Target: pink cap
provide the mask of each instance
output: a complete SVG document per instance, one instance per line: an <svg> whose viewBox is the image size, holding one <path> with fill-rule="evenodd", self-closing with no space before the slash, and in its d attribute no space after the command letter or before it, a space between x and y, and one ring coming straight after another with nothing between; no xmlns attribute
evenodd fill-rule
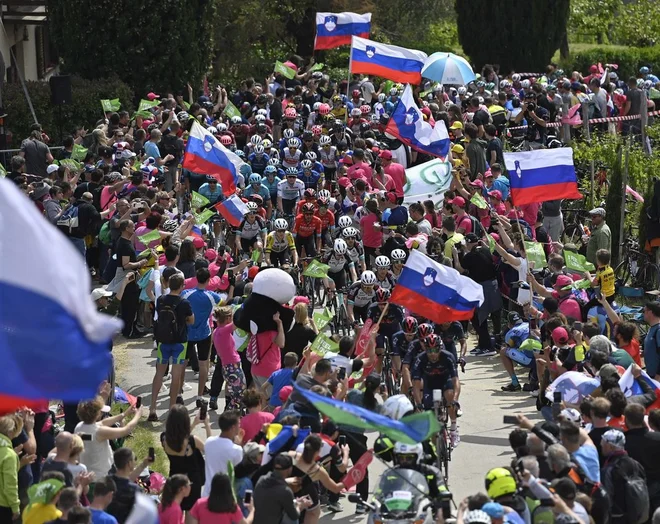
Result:
<svg viewBox="0 0 660 524"><path fill-rule="evenodd" d="M205 247L205 243L203 239L198 237L195 237L193 240L193 245L197 250L202 249Z"/></svg>
<svg viewBox="0 0 660 524"><path fill-rule="evenodd" d="M484 186L483 182L481 180L477 179L475 179L475 180L469 183L469 185L474 187L483 188Z"/></svg>
<svg viewBox="0 0 660 524"><path fill-rule="evenodd" d="M565 344L568 342L569 338L567 330L563 327L559 326L552 331L551 335L553 342L557 345L561 344Z"/></svg>
<svg viewBox="0 0 660 524"><path fill-rule="evenodd" d="M282 402L286 402L291 394L293 390L293 386L288 385L281 388L278 394L279 398Z"/></svg>
<svg viewBox="0 0 660 524"><path fill-rule="evenodd" d="M554 287L560 289L564 287L573 283L573 281L571 277L567 275L562 275L557 276L556 282Z"/></svg>
<svg viewBox="0 0 660 524"><path fill-rule="evenodd" d="M379 157L379 158L389 160L393 159L392 158L392 154L390 150L384 150L380 152Z"/></svg>
<svg viewBox="0 0 660 524"><path fill-rule="evenodd" d="M493 191L488 192L488 195L494 198L496 198L500 200L502 200L502 195L501 191L497 190L493 190Z"/></svg>
<svg viewBox="0 0 660 524"><path fill-rule="evenodd" d="M351 181L348 177L344 176L345 177L340 177L337 181L339 185L345 188L351 187L352 185Z"/></svg>
<svg viewBox="0 0 660 524"><path fill-rule="evenodd" d="M149 92L146 96L148 100L152 101L158 98L160 98L160 95L158 95L153 92Z"/></svg>
<svg viewBox="0 0 660 524"><path fill-rule="evenodd" d="M466 203L465 199L464 198L460 196L456 196L455 198L448 201L449 204L456 205L459 207L465 207Z"/></svg>
<svg viewBox="0 0 660 524"><path fill-rule="evenodd" d="M204 255L207 260L211 261L215 261L218 255L216 250L210 248L205 251Z"/></svg>

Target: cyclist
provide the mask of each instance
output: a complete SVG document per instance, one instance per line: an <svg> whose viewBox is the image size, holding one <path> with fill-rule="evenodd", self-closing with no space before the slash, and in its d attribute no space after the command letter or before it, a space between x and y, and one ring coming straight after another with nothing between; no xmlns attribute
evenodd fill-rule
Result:
<svg viewBox="0 0 660 524"><path fill-rule="evenodd" d="M290 138L287 142L287 147L283 151L282 159L282 163L285 168L293 167L298 168L302 155L302 154L299 148L299 140L296 138Z"/></svg>
<svg viewBox="0 0 660 524"><path fill-rule="evenodd" d="M402 369L402 357L405 357L412 342L415 341L418 329L418 320L411 316L406 316L401 325L403 329L393 334L391 341L391 350L393 367L397 373L401 373ZM411 384L408 376L408 382L404 393L408 392Z"/></svg>
<svg viewBox="0 0 660 524"><path fill-rule="evenodd" d="M337 233L337 237L345 228L352 227L353 227L353 221L351 217L346 215L343 215L338 218L337 222L338 226Z"/></svg>
<svg viewBox="0 0 660 524"><path fill-rule="evenodd" d="M358 324L358 320L365 322L367 318L368 308L372 301L375 295L376 275L371 271L367 270L362 272L360 279L349 288L347 295L347 314L349 322L354 326Z"/></svg>
<svg viewBox="0 0 660 524"><path fill-rule="evenodd" d="M250 129L250 125L244 124L241 116L235 116L231 118L229 131L231 132L234 137L234 141L238 150L242 150L246 145L246 144Z"/></svg>
<svg viewBox="0 0 660 524"><path fill-rule="evenodd" d="M264 139L261 144L264 148L264 152L269 158L268 165L270 165L270 160L273 158L279 158L279 152L274 148L271 140L269 139Z"/></svg>
<svg viewBox="0 0 660 524"><path fill-rule="evenodd" d="M348 270L352 279L357 280L354 263L351 260L347 252L348 248L346 242L342 239L336 239L332 250L324 257L322 261L329 266L328 275L324 280L324 284L331 294L338 288L343 289L346 285L346 271Z"/></svg>
<svg viewBox="0 0 660 524"><path fill-rule="evenodd" d="M251 255L254 250L257 250L259 254L256 260L259 264L261 261L261 252L265 243L267 229L264 220L257 214L258 210L258 205L254 202L249 202L246 204L248 211L238 228L238 232L240 240L241 251Z"/></svg>
<svg viewBox="0 0 660 524"><path fill-rule="evenodd" d="M267 188L269 192L269 196L271 203L271 208L277 205L277 189L278 185L281 181L281 177L277 176L278 170L276 166L269 163L266 167L264 171L264 177L262 177L261 184Z"/></svg>
<svg viewBox="0 0 660 524"><path fill-rule="evenodd" d="M319 197L317 200L316 216L322 221L322 241L323 245L330 245L332 242L332 233L335 228L335 221L333 212L329 210L329 200L325 197Z"/></svg>
<svg viewBox="0 0 660 524"><path fill-rule="evenodd" d="M428 336L434 332L433 324L428 323L423 323L418 325L417 334L417 338L412 340L409 344L407 351L404 355L402 361L402 391L404 390L409 391L412 386L412 381L411 370L414 366L419 356L424 353L426 348L424 342L427 336Z"/></svg>
<svg viewBox="0 0 660 524"><path fill-rule="evenodd" d="M404 313L401 306L388 302L391 295L391 291L377 286L375 292L374 303L369 306L368 313L368 318L371 318L374 324L380 321L378 334L376 340L376 354L381 357L384 352L386 338L391 348L392 344L392 336L397 332L401 330L401 323L404 318ZM387 305L387 311L384 310Z"/></svg>
<svg viewBox="0 0 660 524"><path fill-rule="evenodd" d="M311 152L316 152L317 148L312 131L304 131L302 135L302 143L301 152L304 157L307 158L307 155Z"/></svg>
<svg viewBox="0 0 660 524"><path fill-rule="evenodd" d="M347 110L343 103L341 95L334 95L332 98L332 102L333 106L331 110L331 114L337 119L342 119L346 118Z"/></svg>
<svg viewBox="0 0 660 524"><path fill-rule="evenodd" d="M262 184L262 176L256 173L252 173L248 179L249 184L244 191L244 195L247 199L254 195L259 195L263 200L264 206L267 212L266 215L268 219L270 219L272 212L271 194L268 188Z"/></svg>
<svg viewBox="0 0 660 524"><path fill-rule="evenodd" d="M284 218L279 218L274 221L274 230L267 235L265 246L265 260L266 264L276 267L289 264L291 256L294 267L298 262L298 256L293 235L288 230L288 223Z"/></svg>
<svg viewBox="0 0 660 524"><path fill-rule="evenodd" d="M312 188L308 188L304 190L303 199L298 202L296 206L296 215L301 214L303 205L307 203L313 204L316 210L317 203L316 196L316 191Z"/></svg>
<svg viewBox="0 0 660 524"><path fill-rule="evenodd" d="M321 251L321 220L314 216L315 206L310 203L305 203L302 208L302 213L297 215L295 221L293 229L293 233L295 240L295 245L299 254L302 255L302 248L304 248L307 257L315 257L317 253Z"/></svg>
<svg viewBox="0 0 660 524"><path fill-rule="evenodd" d="M223 193L222 188L217 179L210 175L207 175L206 178L207 181L201 185L198 192L203 196L209 200L209 205L213 205L224 200L225 199Z"/></svg>
<svg viewBox="0 0 660 524"><path fill-rule="evenodd" d="M258 207L256 212L259 217L265 222L267 221L267 212L264 206L264 201L260 194L252 194L248 200L257 204Z"/></svg>
<svg viewBox="0 0 660 524"><path fill-rule="evenodd" d="M446 350L451 353L464 372L464 368L466 364L465 357L467 350L467 342L465 333L462 324L457 321L451 322L435 323L435 333L441 337ZM459 400L461 389L460 381L457 380L454 398L457 409L457 415L461 416ZM460 344L460 358L457 354L457 343Z"/></svg>
<svg viewBox="0 0 660 524"><path fill-rule="evenodd" d="M305 188L303 183L298 178L298 169L293 167L291 168L287 168L285 179L280 182L277 187L277 207L279 212L283 215L293 215L295 210L296 204L301 197Z"/></svg>
<svg viewBox="0 0 660 524"><path fill-rule="evenodd" d="M265 152L265 149L262 142L253 148L253 152L248 156L248 160L252 168L253 173L263 174L266 167L270 158ZM259 136L257 135L251 137L254 138Z"/></svg>
<svg viewBox="0 0 660 524"><path fill-rule="evenodd" d="M361 273L366 270L365 254L362 242L357 239L359 232L355 227L347 227L341 233L342 237L346 242L348 246L348 252L349 256Z"/></svg>
<svg viewBox="0 0 660 524"><path fill-rule="evenodd" d="M418 410L433 409L433 390L442 390L451 421L450 434L452 446L456 447L460 441L456 424L456 411L454 403L454 397L455 385L458 380L455 360L452 354L445 349L441 338L433 332L424 339L425 352L420 355L413 366L411 374L413 381L413 394Z"/></svg>
<svg viewBox="0 0 660 524"><path fill-rule="evenodd" d="M311 188L315 189L323 188L324 180L323 175L313 170L313 164L311 160L305 159L300 164L300 170L299 179L302 180L306 188Z"/></svg>
<svg viewBox="0 0 660 524"><path fill-rule="evenodd" d="M319 140L319 146L320 144L319 153L320 159L323 166L323 170L327 180L333 180L337 169L337 148L332 145L332 139L326 135L322 135Z"/></svg>
<svg viewBox="0 0 660 524"><path fill-rule="evenodd" d="M405 251L401 249L394 249L390 255L392 262L392 266L390 274L394 281L398 281L398 279L403 269L407 256Z"/></svg>
<svg viewBox="0 0 660 524"><path fill-rule="evenodd" d="M377 286L387 290L392 290L396 282L390 272L390 267L391 265L390 260L386 255L381 255L376 257L375 261L377 284Z"/></svg>
<svg viewBox="0 0 660 524"><path fill-rule="evenodd" d="M278 148L280 153L280 158L282 158L284 154L284 151L287 146L288 140L295 137L295 133L293 129L283 129L283 136L280 140L278 144Z"/></svg>
<svg viewBox="0 0 660 524"><path fill-rule="evenodd" d="M312 169L320 174L324 174L324 167L322 163L318 161L318 153L314 151L310 151L305 154L305 159L312 161Z"/></svg>
<svg viewBox="0 0 660 524"><path fill-rule="evenodd" d="M362 118L362 112L358 106L350 111L350 117L348 121L348 128L352 130L357 135L360 131L360 125L364 123L369 123L366 119Z"/></svg>

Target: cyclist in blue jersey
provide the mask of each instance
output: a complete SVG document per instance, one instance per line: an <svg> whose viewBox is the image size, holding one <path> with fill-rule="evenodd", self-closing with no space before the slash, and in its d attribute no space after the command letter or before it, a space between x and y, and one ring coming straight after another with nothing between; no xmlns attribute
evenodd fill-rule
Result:
<svg viewBox="0 0 660 524"><path fill-rule="evenodd" d="M269 156L265 153L265 149L263 145L259 143L259 145L254 146L253 152L248 156L248 161L250 164L253 172L262 175L269 161Z"/></svg>
<svg viewBox="0 0 660 524"><path fill-rule="evenodd" d="M418 327L418 322L412 315L404 318L402 325L402 330L397 332L392 336L391 349L393 366L397 373L401 373L402 369L402 359L407 353L410 346L416 338ZM408 376L408 382L405 386L404 391L402 383L402 393L408 393L411 384Z"/></svg>
<svg viewBox="0 0 660 524"><path fill-rule="evenodd" d="M259 195L263 200L267 213L267 219L270 219L272 212L271 195L269 190L266 186L262 184L262 178L259 174L253 173L248 180L249 184L244 191L244 197L249 198L253 195Z"/></svg>
<svg viewBox="0 0 660 524"><path fill-rule="evenodd" d="M401 330L401 324L404 318L403 309L398 305L388 302L392 291L379 287L375 289L374 303L369 306L368 313L368 318L372 319L374 325L380 321L380 325L376 341L376 354L381 358L384 351L386 337L392 347L392 336L397 332ZM386 311L385 306L388 306Z"/></svg>
<svg viewBox="0 0 660 524"><path fill-rule="evenodd" d="M505 336L505 344L500 351L500 356L502 363L511 379L511 383L501 387L502 391L519 391L522 389L514 369L514 362L525 367L530 367L535 364L535 358L533 352L529 350L520 350L520 344L530 336L529 323L523 321L518 313L511 311L508 315L508 330Z"/></svg>
<svg viewBox="0 0 660 524"><path fill-rule="evenodd" d="M305 184L305 188L311 188L317 190L323 188L323 175L317 172L312 169L313 165L311 160L305 159L300 164L299 179Z"/></svg>
<svg viewBox="0 0 660 524"><path fill-rule="evenodd" d="M222 187L214 177L207 175L207 182L201 185L198 192L209 200L211 205L215 204L224 200L224 196L223 194Z"/></svg>
<svg viewBox="0 0 660 524"><path fill-rule="evenodd" d="M270 195L271 205L276 207L277 203L277 187L282 179L278 175L278 169L274 165L270 164L264 169L264 176L262 177L261 184L268 189Z"/></svg>
<svg viewBox="0 0 660 524"><path fill-rule="evenodd" d="M425 350L424 340L428 336L433 333L433 325L429 323L423 323L418 325L417 333L417 337L409 343L407 351L403 356L402 363L402 388L405 383L407 390L412 387L411 369L412 369L417 359Z"/></svg>

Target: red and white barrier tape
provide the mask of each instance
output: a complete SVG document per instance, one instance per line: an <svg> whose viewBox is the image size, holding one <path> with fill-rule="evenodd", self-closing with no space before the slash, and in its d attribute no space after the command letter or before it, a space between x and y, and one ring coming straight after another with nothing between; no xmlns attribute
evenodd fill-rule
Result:
<svg viewBox="0 0 660 524"><path fill-rule="evenodd" d="M600 118L590 119L589 122L590 124L610 122L615 122L635 120L641 118L641 115L627 115L625 116L621 116ZM559 127L565 124L562 122L553 122L547 124L546 127L552 128ZM509 131L525 129L529 126L526 125L513 127L508 128ZM655 116L660 115L660 110L658 111L649 112L647 116ZM568 125L573 126L580 126L584 124L582 122L576 123L567 123Z"/></svg>

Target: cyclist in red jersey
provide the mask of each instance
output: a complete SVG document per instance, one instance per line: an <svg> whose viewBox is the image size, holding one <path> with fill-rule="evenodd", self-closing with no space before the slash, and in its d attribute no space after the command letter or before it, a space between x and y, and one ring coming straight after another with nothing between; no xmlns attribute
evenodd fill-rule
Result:
<svg viewBox="0 0 660 524"><path fill-rule="evenodd" d="M304 192L304 199L299 201L296 206L296 215L302 214L302 209L304 204L308 203L312 204L316 208L317 204L316 197L316 191L312 188L307 188Z"/></svg>
<svg viewBox="0 0 660 524"><path fill-rule="evenodd" d="M315 215L317 217L322 221L322 231L321 236L323 245L332 245L332 232L335 227L335 220L334 213L329 210L329 199L326 197L320 197L316 200L318 206Z"/></svg>
<svg viewBox="0 0 660 524"><path fill-rule="evenodd" d="M322 223L320 218L314 216L315 209L313 204L307 203L302 206L302 213L297 215L292 232L295 238L295 244L298 252L302 257L302 248L304 248L307 257L315 257L317 253L321 251L321 241Z"/></svg>

